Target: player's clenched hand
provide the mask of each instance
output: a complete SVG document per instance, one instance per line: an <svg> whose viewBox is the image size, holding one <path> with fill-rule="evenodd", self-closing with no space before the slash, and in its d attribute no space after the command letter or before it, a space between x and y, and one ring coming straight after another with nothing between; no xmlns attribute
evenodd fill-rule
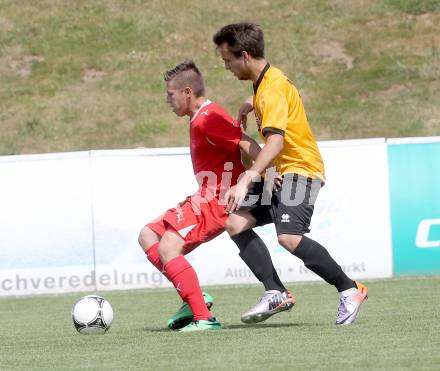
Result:
<svg viewBox="0 0 440 371"><path fill-rule="evenodd" d="M238 123L245 131L247 127L247 115L253 110L253 106L252 103L253 97L249 97L241 106L239 109L238 116L237 121L238 119Z"/></svg>

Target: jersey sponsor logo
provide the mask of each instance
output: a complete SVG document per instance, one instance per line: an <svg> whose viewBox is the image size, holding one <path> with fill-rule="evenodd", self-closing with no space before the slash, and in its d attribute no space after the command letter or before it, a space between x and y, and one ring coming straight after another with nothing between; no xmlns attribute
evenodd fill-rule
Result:
<svg viewBox="0 0 440 371"><path fill-rule="evenodd" d="M184 239L188 234L196 225L195 223L194 225L188 226L184 228L178 230L178 232Z"/></svg>
<svg viewBox="0 0 440 371"><path fill-rule="evenodd" d="M282 214L281 218L281 222L284 223L288 223L290 222L290 218L289 214Z"/></svg>
<svg viewBox="0 0 440 371"><path fill-rule="evenodd" d="M440 228L440 219L424 219L419 223L416 235L415 243L418 248L433 248L440 247L440 240L430 240L430 232L433 227L436 226Z"/></svg>

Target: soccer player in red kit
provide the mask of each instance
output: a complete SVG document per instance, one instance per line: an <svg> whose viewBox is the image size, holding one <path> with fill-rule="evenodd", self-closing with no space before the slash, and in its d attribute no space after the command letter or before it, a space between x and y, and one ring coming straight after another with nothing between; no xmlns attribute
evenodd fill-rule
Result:
<svg viewBox="0 0 440 371"><path fill-rule="evenodd" d="M139 234L139 242L146 254L149 261L167 277L173 284L183 301L182 307L168 322L168 328L190 331L217 329L222 328L220 323L209 311L212 300L207 294L202 293L196 272L184 256L202 243L212 239L224 231L227 215L222 199L230 186L235 185L240 174L244 172L240 149L252 157L260 151L259 145L244 133L238 125L222 107L208 100L204 95L204 85L201 73L192 61L185 61L164 74L167 90L167 101L177 116L190 116L190 144L192 164L199 186L197 192L144 227ZM262 257L266 264L271 265L276 276L270 257L268 253Z"/></svg>

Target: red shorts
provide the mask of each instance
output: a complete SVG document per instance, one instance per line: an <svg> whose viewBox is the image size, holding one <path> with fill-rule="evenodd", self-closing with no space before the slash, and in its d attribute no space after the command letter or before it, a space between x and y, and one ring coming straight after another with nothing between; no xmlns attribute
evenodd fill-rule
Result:
<svg viewBox="0 0 440 371"><path fill-rule="evenodd" d="M174 230L185 240L185 244L184 248L186 253L191 251L201 244L210 240L222 233L225 229L225 224L227 217L224 206L219 204L219 200L215 198L208 202L204 202L196 205L192 201L191 195L176 207L168 210L158 218L147 224L148 227L160 236L164 234L166 230L170 228Z"/></svg>

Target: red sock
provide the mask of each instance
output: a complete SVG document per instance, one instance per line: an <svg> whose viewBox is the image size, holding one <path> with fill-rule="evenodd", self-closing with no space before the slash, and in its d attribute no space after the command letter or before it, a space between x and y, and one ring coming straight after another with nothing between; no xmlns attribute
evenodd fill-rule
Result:
<svg viewBox="0 0 440 371"><path fill-rule="evenodd" d="M169 280L168 276L167 276L165 271L164 266L161 261L160 258L158 251L159 242L158 242L154 244L147 250L146 255L148 259L161 273L165 275L165 277Z"/></svg>
<svg viewBox="0 0 440 371"><path fill-rule="evenodd" d="M198 280L197 275L193 268L185 258L184 256L178 256L165 264L165 270L169 279L173 284L183 301L187 302L193 313L194 320L208 320L211 315L210 311L207 309Z"/></svg>

